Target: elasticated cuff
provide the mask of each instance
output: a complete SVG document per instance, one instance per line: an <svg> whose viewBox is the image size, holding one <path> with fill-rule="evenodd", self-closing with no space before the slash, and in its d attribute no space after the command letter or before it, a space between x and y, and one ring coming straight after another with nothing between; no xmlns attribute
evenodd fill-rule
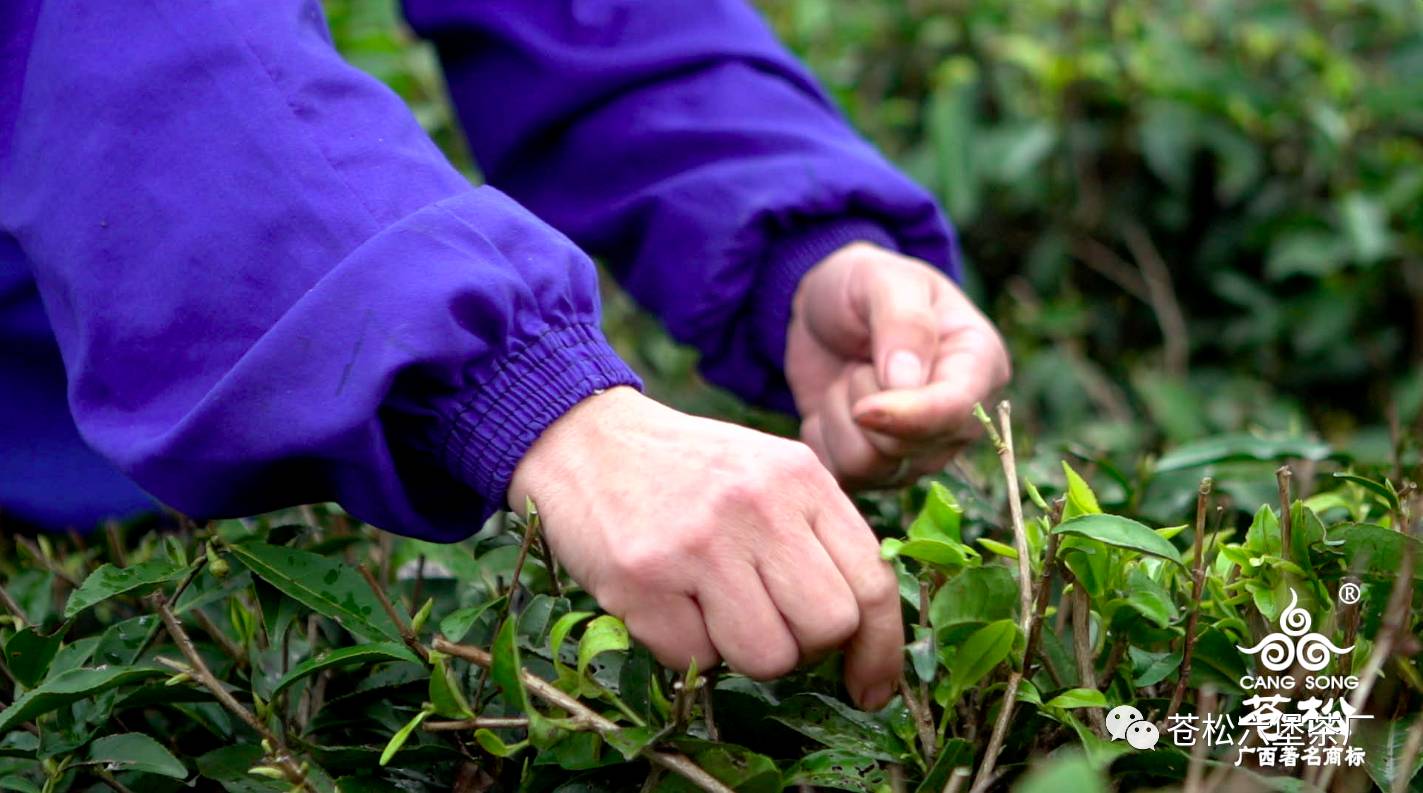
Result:
<svg viewBox="0 0 1423 793"><path fill-rule="evenodd" d="M752 319L752 326L761 352L779 370L783 369L788 327L791 315L793 297L802 277L821 260L848 244L860 241L872 243L891 250L899 250L893 236L877 223L868 220L852 218L816 224L779 239L769 248L767 261L755 290Z"/></svg>
<svg viewBox="0 0 1423 793"><path fill-rule="evenodd" d="M641 389L642 381L614 352L597 327L587 323L548 330L532 343L507 358L492 376L475 388L472 396L455 416L443 451L448 471L495 505L505 505L508 485L518 463L544 429L585 398L602 389L626 384Z"/></svg>

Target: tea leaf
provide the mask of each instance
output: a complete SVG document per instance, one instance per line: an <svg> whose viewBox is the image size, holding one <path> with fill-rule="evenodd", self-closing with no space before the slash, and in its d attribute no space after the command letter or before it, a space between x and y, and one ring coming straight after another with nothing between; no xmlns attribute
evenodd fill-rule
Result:
<svg viewBox="0 0 1423 793"><path fill-rule="evenodd" d="M396 732L388 742L381 754L378 763L382 767L386 766L393 757L404 745L414 731L433 711L427 707L418 712L415 716Z"/></svg>
<svg viewBox="0 0 1423 793"><path fill-rule="evenodd" d="M32 688L45 677L54 658L60 648L68 624L48 635L40 633L35 627L27 627L15 633L4 643L4 655L6 663L15 680L25 687Z"/></svg>
<svg viewBox="0 0 1423 793"><path fill-rule="evenodd" d="M1112 546L1133 550L1159 557L1183 566L1178 552L1172 544L1141 523L1124 517L1105 514L1094 514L1066 520L1053 529L1054 533L1087 537Z"/></svg>
<svg viewBox="0 0 1423 793"><path fill-rule="evenodd" d="M960 523L963 515L963 510L952 492L940 482L932 482L923 508L907 530L907 536L912 540L946 540L955 543L962 544Z"/></svg>
<svg viewBox="0 0 1423 793"><path fill-rule="evenodd" d="M1063 460L1062 467L1067 480L1066 501L1062 518L1066 521L1084 515L1098 514L1102 511L1095 494L1090 487L1067 462Z"/></svg>
<svg viewBox="0 0 1423 793"><path fill-rule="evenodd" d="M184 571L185 567L165 558L157 558L121 569L112 564L104 564L88 576L70 596L65 608L64 615L67 620L94 605L114 597L171 580Z"/></svg>
<svg viewBox="0 0 1423 793"><path fill-rule="evenodd" d="M104 692L116 687L154 677L167 676L168 672L158 667L105 667L72 669L51 678L17 698L11 705L0 712L0 733L6 732L18 725L69 704Z"/></svg>
<svg viewBox="0 0 1423 793"><path fill-rule="evenodd" d="M431 706L438 715L453 719L465 719L472 718L474 714L462 689L450 666L448 656L432 650L429 654L431 670L428 688Z"/></svg>
<svg viewBox="0 0 1423 793"><path fill-rule="evenodd" d="M1000 620L980 628L960 645L950 668L950 683L956 691L962 692L977 684L1002 662L1007 659L1018 636L1018 628L1012 620Z"/></svg>
<svg viewBox="0 0 1423 793"><path fill-rule="evenodd" d="M1097 707L1104 708L1108 706L1108 702L1102 692L1096 689L1084 688L1073 688L1059 694L1045 703L1045 707L1067 709L1090 707Z"/></svg>
<svg viewBox="0 0 1423 793"><path fill-rule="evenodd" d="M586 677L587 668L595 657L603 652L626 650L630 647L630 639L626 626L614 615L603 615L595 619L587 626L579 643L577 669L580 678Z"/></svg>
<svg viewBox="0 0 1423 793"><path fill-rule="evenodd" d="M820 694L806 693L790 697L772 710L771 718L828 747L853 755L892 762L900 762L908 752L905 745L884 723L839 701Z"/></svg>
<svg viewBox="0 0 1423 793"><path fill-rule="evenodd" d="M799 785L830 788L858 793L878 793L889 786L888 775L875 759L836 749L825 749L808 754L793 765L786 773L786 783L788 787Z"/></svg>
<svg viewBox="0 0 1423 793"><path fill-rule="evenodd" d="M1165 454L1157 461L1155 469L1158 474L1223 462L1241 460L1277 461L1292 458L1307 460L1322 460L1329 456L1332 450L1328 444L1297 437L1262 437L1246 434L1216 436L1180 446Z"/></svg>
<svg viewBox="0 0 1423 793"><path fill-rule="evenodd" d="M183 779L187 777L188 771L182 762L157 741L146 735L138 733L123 733L99 738L89 748L87 763L102 765L111 771L136 771Z"/></svg>
<svg viewBox="0 0 1423 793"><path fill-rule="evenodd" d="M256 543L229 545L233 554L257 576L314 611L335 620L353 633L373 642L400 641L399 632L379 604L365 581L347 565L342 562L302 550Z"/></svg>

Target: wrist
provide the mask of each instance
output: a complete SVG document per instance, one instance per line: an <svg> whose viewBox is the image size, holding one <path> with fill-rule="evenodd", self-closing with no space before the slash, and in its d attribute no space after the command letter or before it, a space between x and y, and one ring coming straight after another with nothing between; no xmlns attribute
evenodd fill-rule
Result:
<svg viewBox="0 0 1423 793"><path fill-rule="evenodd" d="M859 244L870 243L889 250L898 250L894 239L883 227L872 221L856 218L846 218L808 226L777 241L769 250L768 261L757 285L755 303L752 311L755 335L761 345L761 351L776 368L784 370L786 342L796 296L805 276L819 264L845 248Z"/></svg>
<svg viewBox="0 0 1423 793"><path fill-rule="evenodd" d="M645 412L645 404L652 401L633 388L626 385L596 391L573 405L568 411L548 425L527 450L516 466L510 479L507 498L510 509L522 514L529 498L536 504L547 498L552 490L571 476L586 458L584 451L601 442L600 437L620 423L619 417Z"/></svg>

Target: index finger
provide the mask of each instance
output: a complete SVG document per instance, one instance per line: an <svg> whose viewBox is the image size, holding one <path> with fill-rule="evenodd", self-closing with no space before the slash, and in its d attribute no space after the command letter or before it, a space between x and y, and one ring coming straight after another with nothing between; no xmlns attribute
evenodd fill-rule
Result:
<svg viewBox="0 0 1423 793"><path fill-rule="evenodd" d="M902 657L904 638L898 583L893 568L880 558L878 540L845 495L837 490L835 497L828 500L812 522L813 530L850 587L859 608L859 626L845 647L845 680L852 697L865 710L878 710L892 698L895 684L903 670Z"/></svg>

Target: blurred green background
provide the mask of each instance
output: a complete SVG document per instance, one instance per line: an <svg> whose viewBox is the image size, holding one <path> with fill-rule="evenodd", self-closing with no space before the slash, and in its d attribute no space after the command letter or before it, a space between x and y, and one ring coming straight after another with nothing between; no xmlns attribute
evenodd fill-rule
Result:
<svg viewBox="0 0 1423 793"><path fill-rule="evenodd" d="M1128 465L1141 453L1227 432L1318 434L1355 463L1388 465L1397 452L1416 461L1423 387L1423 6L1418 0L1245 2L1238 0L765 0L758 5L790 48L806 60L860 131L939 197L960 231L972 294L1001 326L1015 357L1015 412L1037 442ZM351 61L397 89L459 168L478 178L443 92L436 56L402 27L396 3L383 0L329 0L325 3L338 45ZM694 354L672 343L609 282L607 328L615 344L647 376L652 393L684 409L773 425L698 381Z"/></svg>

